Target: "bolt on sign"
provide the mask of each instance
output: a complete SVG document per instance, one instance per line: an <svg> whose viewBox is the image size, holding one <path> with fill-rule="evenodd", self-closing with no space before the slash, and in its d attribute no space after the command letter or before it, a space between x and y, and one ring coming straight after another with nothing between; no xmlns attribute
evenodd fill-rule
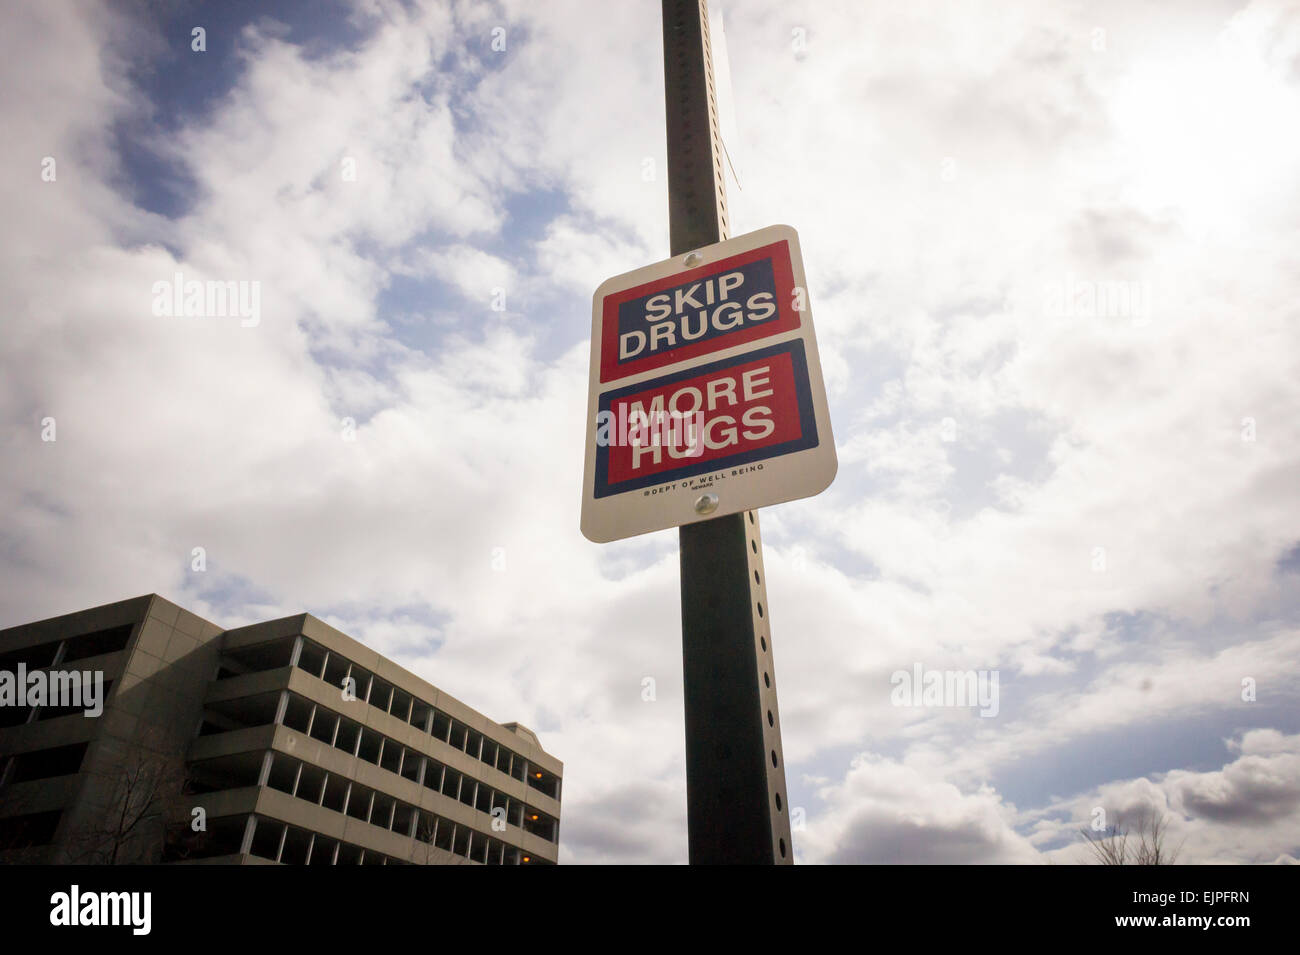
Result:
<svg viewBox="0 0 1300 955"><path fill-rule="evenodd" d="M837 464L797 235L791 227L778 224L608 279L595 292L581 530L591 541L606 542L814 495L833 482Z"/></svg>

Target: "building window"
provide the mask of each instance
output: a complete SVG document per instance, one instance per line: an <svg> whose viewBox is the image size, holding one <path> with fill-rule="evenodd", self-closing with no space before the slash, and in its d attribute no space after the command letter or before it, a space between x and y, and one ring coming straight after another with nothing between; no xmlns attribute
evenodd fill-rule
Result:
<svg viewBox="0 0 1300 955"><path fill-rule="evenodd" d="M299 668L314 676L319 678L325 668L327 652L324 648L312 641L304 639L297 664Z"/></svg>
<svg viewBox="0 0 1300 955"><path fill-rule="evenodd" d="M47 811L0 818L0 851L44 846L52 842L62 815L62 810Z"/></svg>
<svg viewBox="0 0 1300 955"><path fill-rule="evenodd" d="M12 766L7 781L10 785L33 780L50 778L74 774L79 771L88 746L85 742L19 754L13 757Z"/></svg>
<svg viewBox="0 0 1300 955"><path fill-rule="evenodd" d="M127 647L134 624L125 624L120 626L105 629L69 639L61 664L120 651Z"/></svg>

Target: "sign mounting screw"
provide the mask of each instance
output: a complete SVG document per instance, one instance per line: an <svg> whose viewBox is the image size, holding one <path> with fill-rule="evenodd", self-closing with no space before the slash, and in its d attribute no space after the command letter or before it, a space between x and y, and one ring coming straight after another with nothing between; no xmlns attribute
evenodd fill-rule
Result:
<svg viewBox="0 0 1300 955"><path fill-rule="evenodd" d="M713 493L706 493L698 497L694 503L694 510L700 514L709 514L717 509L719 502L719 496Z"/></svg>
<svg viewBox="0 0 1300 955"><path fill-rule="evenodd" d="M684 257L684 265L688 267L694 266L700 264L702 261L702 255L698 252L692 252Z"/></svg>

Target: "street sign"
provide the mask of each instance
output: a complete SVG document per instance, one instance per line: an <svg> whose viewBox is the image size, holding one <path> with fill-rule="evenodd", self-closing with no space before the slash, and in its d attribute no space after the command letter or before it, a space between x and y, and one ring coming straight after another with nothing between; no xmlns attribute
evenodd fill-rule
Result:
<svg viewBox="0 0 1300 955"><path fill-rule="evenodd" d="M793 229L779 224L606 280L594 294L585 469L581 529L590 540L601 543L814 495L831 484L837 464L797 236Z"/></svg>

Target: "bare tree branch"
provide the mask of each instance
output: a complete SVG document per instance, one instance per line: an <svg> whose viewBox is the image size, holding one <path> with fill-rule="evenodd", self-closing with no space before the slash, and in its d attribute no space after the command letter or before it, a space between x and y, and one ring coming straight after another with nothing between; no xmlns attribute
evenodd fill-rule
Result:
<svg viewBox="0 0 1300 955"><path fill-rule="evenodd" d="M1086 861L1103 865L1174 865L1182 848L1181 844L1172 850L1167 847L1168 821L1166 814L1156 812L1151 806L1144 806L1136 812L1130 827L1126 826L1124 818L1120 816L1115 824L1097 834L1086 827L1080 829L1087 851ZM1130 842L1130 832L1136 837L1136 845Z"/></svg>
<svg viewBox="0 0 1300 955"><path fill-rule="evenodd" d="M121 761L107 770L92 773L107 793L103 811L82 825L69 837L68 851L71 861L94 864L111 864L160 861L164 844L183 813L182 801L189 787L189 775L185 767L183 751L162 741L159 734L147 734L135 741Z"/></svg>

